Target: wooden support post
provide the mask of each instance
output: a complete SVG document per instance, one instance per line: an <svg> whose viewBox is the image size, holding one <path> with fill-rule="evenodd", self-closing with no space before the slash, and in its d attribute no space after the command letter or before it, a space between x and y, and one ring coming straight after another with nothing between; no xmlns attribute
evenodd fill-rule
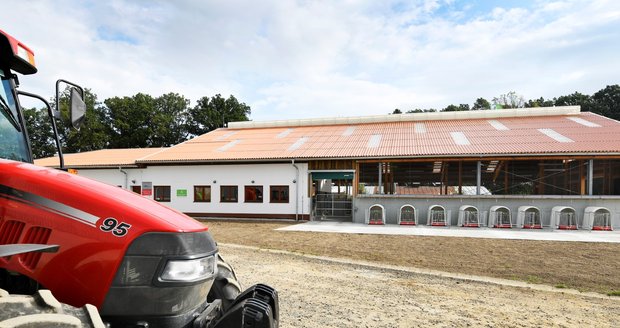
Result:
<svg viewBox="0 0 620 328"><path fill-rule="evenodd" d="M593 195L593 178L594 166L593 159L590 159L588 162L588 175L587 179L588 183L588 195Z"/></svg>
<svg viewBox="0 0 620 328"><path fill-rule="evenodd" d="M509 174L508 176L509 168L509 161L505 161L504 170L504 193L507 194L508 194L510 188L509 187Z"/></svg>
<svg viewBox="0 0 620 328"><path fill-rule="evenodd" d="M356 161L354 165L355 168L353 184L352 188L354 190L352 191L353 197L356 197L358 193L359 177L359 162Z"/></svg>
<svg viewBox="0 0 620 328"><path fill-rule="evenodd" d="M482 165L481 161L477 161L477 174L476 191L476 195L480 195L481 193L481 169Z"/></svg>
<svg viewBox="0 0 620 328"><path fill-rule="evenodd" d="M569 166L569 162L564 162L564 167L563 165L564 171L564 192L565 192L570 195L572 193L568 190L570 190L569 179L570 181Z"/></svg>
<svg viewBox="0 0 620 328"><path fill-rule="evenodd" d="M459 183L458 191L459 195L462 195L462 161L459 161L458 172L458 185Z"/></svg>
<svg viewBox="0 0 620 328"><path fill-rule="evenodd" d="M580 191L580 195L585 195L586 193L586 177L584 173L584 162L585 161L581 160L579 162L579 171Z"/></svg>
<svg viewBox="0 0 620 328"><path fill-rule="evenodd" d="M446 195L448 194L448 163L444 162L444 179L442 183L443 184L444 192L443 194Z"/></svg>

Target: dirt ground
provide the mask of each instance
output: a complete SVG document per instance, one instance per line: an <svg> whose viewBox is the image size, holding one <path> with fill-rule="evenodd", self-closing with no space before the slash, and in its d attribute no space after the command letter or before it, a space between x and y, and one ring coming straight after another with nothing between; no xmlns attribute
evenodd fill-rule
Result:
<svg viewBox="0 0 620 328"><path fill-rule="evenodd" d="M308 254L367 261L387 264L509 279L566 288L607 293L620 290L620 244L572 242L484 239L447 237L403 236L300 232L287 232L273 230L293 223L273 223L218 221L205 221L216 240L221 243L245 245L268 249L276 249ZM377 304L379 308L386 304Z"/></svg>
<svg viewBox="0 0 620 328"><path fill-rule="evenodd" d="M521 288L412 273L405 270L385 269L378 265L363 265L339 262L290 253L283 254L265 250L220 243L220 252L229 263L236 267L237 274L244 287L260 282L274 286L278 290L280 301L280 327L445 327L620 327L620 299L603 296L590 297L585 295ZM297 245L296 235L271 233L263 236L270 240L281 238L282 245L288 242ZM229 233L222 233L229 224L213 225L216 236L223 237ZM253 233L264 231L256 228ZM260 225L262 230L269 225Z"/></svg>

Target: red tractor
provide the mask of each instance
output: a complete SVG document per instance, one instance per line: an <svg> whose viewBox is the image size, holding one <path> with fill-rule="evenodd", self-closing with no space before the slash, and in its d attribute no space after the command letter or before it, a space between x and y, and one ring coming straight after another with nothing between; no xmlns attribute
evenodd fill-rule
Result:
<svg viewBox="0 0 620 328"><path fill-rule="evenodd" d="M204 225L181 213L131 192L58 170L34 166L25 122L18 96L39 98L47 106L62 167L62 151L55 123L59 106L54 109L41 97L18 89L17 73L36 74L33 52L19 41L0 30L0 166L0 327L4 320L21 320L7 317L10 302L1 302L9 293L42 295L41 289L47 289L66 307L81 307L89 303L96 307L105 327L278 327L278 295L273 288L259 283L242 292L234 272L219 256L217 245ZM58 80L70 84L72 121L77 124L84 116L83 89L69 82ZM58 105L58 82L55 101Z"/></svg>

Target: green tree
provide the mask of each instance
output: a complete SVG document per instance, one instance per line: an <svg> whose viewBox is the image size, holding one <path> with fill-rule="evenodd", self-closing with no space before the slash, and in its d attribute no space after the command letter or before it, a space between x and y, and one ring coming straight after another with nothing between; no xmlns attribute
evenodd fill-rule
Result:
<svg viewBox="0 0 620 328"><path fill-rule="evenodd" d="M477 98L472 107L472 110L487 110L491 108L491 104L484 98Z"/></svg>
<svg viewBox="0 0 620 328"><path fill-rule="evenodd" d="M53 156L55 155L57 151L53 137L51 122L46 109L29 108L23 110L24 117L30 140L34 160L35 159Z"/></svg>
<svg viewBox="0 0 620 328"><path fill-rule="evenodd" d="M452 104L443 109L444 112L459 111L469 111L470 109L469 105L467 104L461 104L457 106Z"/></svg>
<svg viewBox="0 0 620 328"><path fill-rule="evenodd" d="M503 94L497 97L494 97L492 101L495 108L523 108L525 104L525 100L523 96L518 94L514 91L511 91L506 94Z"/></svg>
<svg viewBox="0 0 620 328"><path fill-rule="evenodd" d="M416 109L406 111L406 113L420 113L433 112L437 112L437 110L432 108L430 109L426 109L414 108Z"/></svg>
<svg viewBox="0 0 620 328"><path fill-rule="evenodd" d="M529 100L523 105L527 108L540 107L551 107L555 105L555 101L553 100L546 100L542 97L539 98L534 100Z"/></svg>
<svg viewBox="0 0 620 328"><path fill-rule="evenodd" d="M152 119L152 131L149 142L150 146L157 147L165 147L177 144L186 140L188 135L187 128L187 118L190 101L183 96L175 93L167 93L155 99L154 108Z"/></svg>
<svg viewBox="0 0 620 328"><path fill-rule="evenodd" d="M590 96L582 94L578 92L575 92L572 94L555 98L555 106L566 106L577 105L581 106L581 111L591 111L592 105L592 100Z"/></svg>
<svg viewBox="0 0 620 328"><path fill-rule="evenodd" d="M393 114L402 114L402 111L400 109L396 108L392 113Z"/></svg>
<svg viewBox="0 0 620 328"><path fill-rule="evenodd" d="M153 115L155 112L155 99L149 95L139 93L131 97L125 97L121 98L117 97L109 98L104 101L106 108L106 115L107 123L110 128L110 148L141 148L151 146L152 141L151 139L153 128Z"/></svg>
<svg viewBox="0 0 620 328"><path fill-rule="evenodd" d="M236 121L248 121L251 110L250 106L239 102L234 96L230 95L228 99L224 99L220 94L217 94L210 98L205 96L197 101L197 105L189 109L187 126L189 134L195 136L203 134L221 127L225 127L227 122Z"/></svg>
<svg viewBox="0 0 620 328"><path fill-rule="evenodd" d="M616 120L620 120L620 85L616 84L617 85L609 85L602 89L592 95L592 104L591 111Z"/></svg>

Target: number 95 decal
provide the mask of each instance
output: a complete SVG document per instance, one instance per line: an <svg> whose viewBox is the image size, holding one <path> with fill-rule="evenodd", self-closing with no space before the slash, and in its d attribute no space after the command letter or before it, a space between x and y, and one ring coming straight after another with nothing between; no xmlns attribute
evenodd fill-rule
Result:
<svg viewBox="0 0 620 328"><path fill-rule="evenodd" d="M107 232L111 232L114 236L118 237L122 237L126 235L131 227L131 225L127 223L123 222L118 222L114 217L107 217L99 227L101 231Z"/></svg>

